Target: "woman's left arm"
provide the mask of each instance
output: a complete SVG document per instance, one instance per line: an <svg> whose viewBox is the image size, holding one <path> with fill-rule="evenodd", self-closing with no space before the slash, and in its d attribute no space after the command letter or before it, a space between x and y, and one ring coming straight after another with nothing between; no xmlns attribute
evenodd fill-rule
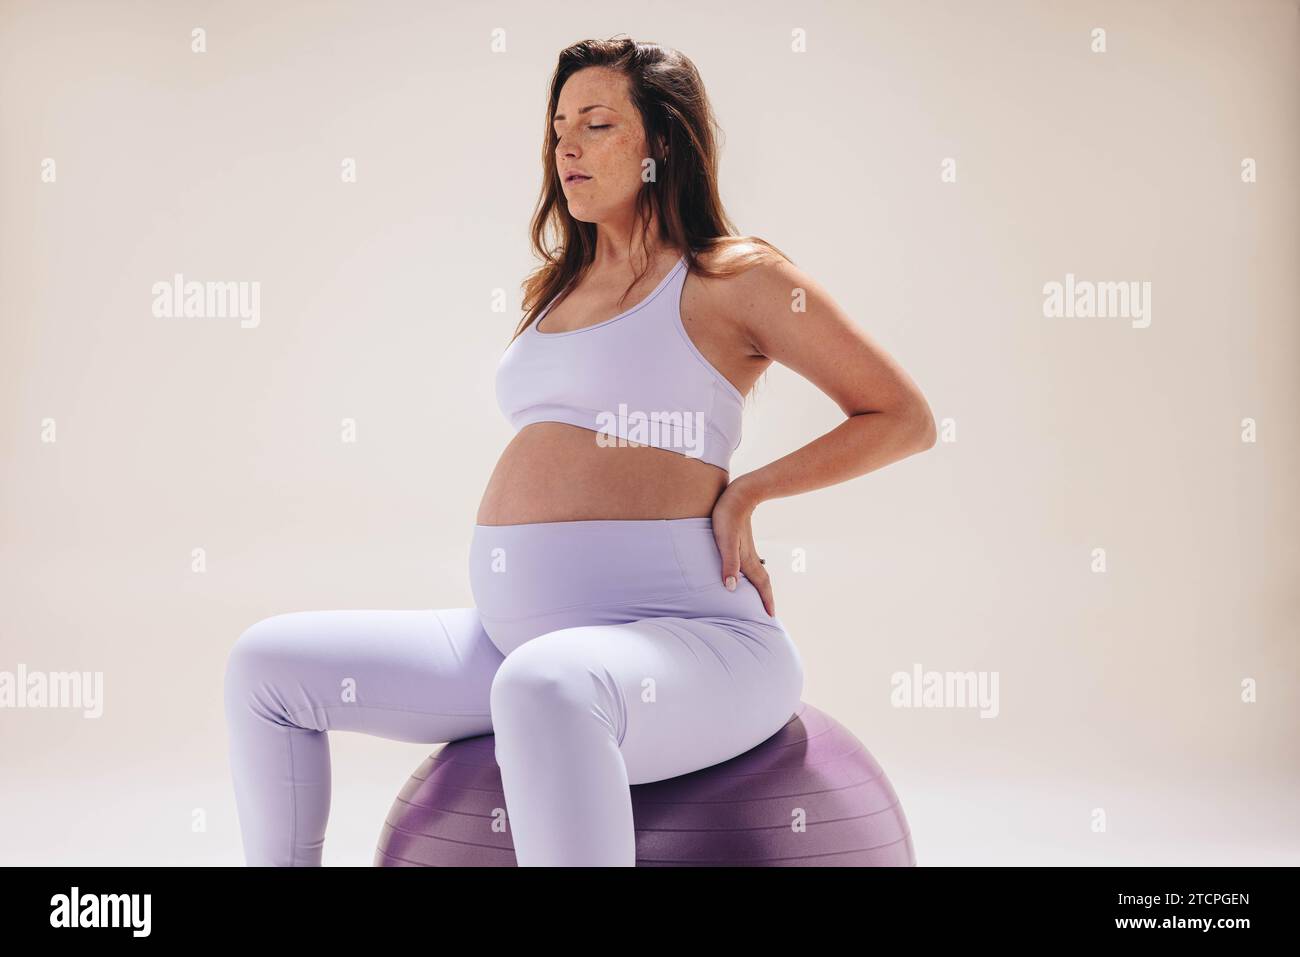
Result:
<svg viewBox="0 0 1300 957"><path fill-rule="evenodd" d="M754 550L749 518L756 507L765 500L799 494L847 481L934 446L937 434L933 414L920 389L902 367L843 311L817 282L793 264L782 260L760 264L733 278L734 294L729 298L735 321L746 333L756 352L775 360L810 381L838 404L847 417L840 425L793 452L731 481L714 507L714 533L722 553L724 582L741 570L758 589L769 614L775 614L770 581ZM803 302L802 312L792 308L795 302Z"/></svg>

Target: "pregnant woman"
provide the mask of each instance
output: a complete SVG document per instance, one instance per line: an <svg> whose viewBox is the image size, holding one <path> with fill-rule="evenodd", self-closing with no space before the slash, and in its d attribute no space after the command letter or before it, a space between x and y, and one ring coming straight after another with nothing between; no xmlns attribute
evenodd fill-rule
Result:
<svg viewBox="0 0 1300 957"><path fill-rule="evenodd" d="M520 866L632 866L636 846L629 785L677 776L722 762L753 748L788 723L802 696L802 659L776 612L770 579L755 546L750 517L761 502L843 482L933 446L936 428L928 404L911 378L842 311L819 285L765 241L737 236L720 203L713 117L696 68L683 54L657 45L618 39L580 42L561 52L550 90L543 194L533 225L533 242L545 261L526 286L525 315L498 364L496 397L517 433L503 452L483 496L469 546L473 607L413 610L324 610L279 614L252 625L232 647L224 679L231 769L246 861L249 865L319 866L330 803L329 730L358 731L403 741L439 743L493 732L505 798L504 817ZM781 362L823 390L847 416L836 428L769 464L729 480L729 457L740 441L744 397L772 361ZM494 817L483 819L483 844L498 844ZM560 237L552 249L541 241L548 229ZM846 595L845 615L859 612Z"/></svg>

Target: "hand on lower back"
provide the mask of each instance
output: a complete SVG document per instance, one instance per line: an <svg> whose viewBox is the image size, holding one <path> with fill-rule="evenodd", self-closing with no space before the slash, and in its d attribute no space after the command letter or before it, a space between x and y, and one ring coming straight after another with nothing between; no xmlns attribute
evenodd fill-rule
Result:
<svg viewBox="0 0 1300 957"><path fill-rule="evenodd" d="M751 522L754 507L739 491L733 492L737 485L733 482L722 493L715 504L712 514L712 529L722 560L722 583L732 591L738 586L740 572L746 576L758 591L768 614L774 617L775 609L770 578L757 552L753 536Z"/></svg>

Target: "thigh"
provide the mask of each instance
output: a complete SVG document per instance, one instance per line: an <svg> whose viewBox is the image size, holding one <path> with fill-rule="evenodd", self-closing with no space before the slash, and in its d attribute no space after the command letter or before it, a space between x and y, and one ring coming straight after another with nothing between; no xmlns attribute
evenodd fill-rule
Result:
<svg viewBox="0 0 1300 957"><path fill-rule="evenodd" d="M802 694L803 668L796 646L780 624L716 618L657 617L616 624L574 626L546 633L520 646L506 659L498 678L522 677L524 685L539 678L553 688L563 685L566 697L581 705L589 697L591 713L606 722L623 755L630 785L678 776L730 759L754 747L782 728L796 711Z"/></svg>
<svg viewBox="0 0 1300 957"><path fill-rule="evenodd" d="M474 608L407 610L350 609L290 612L263 619L246 630L231 650L227 667L226 685L227 705L252 709L266 719L289 726L313 730L352 730L410 742L438 743L491 732L489 691L503 656L488 639Z"/></svg>

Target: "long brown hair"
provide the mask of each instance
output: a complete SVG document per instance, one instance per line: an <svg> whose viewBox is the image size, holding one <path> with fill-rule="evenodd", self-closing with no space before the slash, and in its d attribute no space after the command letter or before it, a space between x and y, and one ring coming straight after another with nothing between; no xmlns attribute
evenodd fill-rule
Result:
<svg viewBox="0 0 1300 957"><path fill-rule="evenodd" d="M564 83L575 71L599 65L617 70L628 78L631 100L639 111L653 163L654 178L644 183L636 198L636 212L644 243L653 203L660 227L659 243L684 250L688 268L708 277L730 275L767 256L762 249L753 249L728 261L724 269L711 270L702 265L697 255L726 246L758 244L788 259L780 249L757 237L740 235L723 208L718 188L717 124L699 73L690 59L677 50L620 36L605 40L587 39L561 50L551 82L542 154L543 186L531 224L531 245L542 262L523 283L525 314L513 335L522 333L544 307L578 278L594 260L596 226L571 217L559 183L555 155L558 138L552 122Z"/></svg>

